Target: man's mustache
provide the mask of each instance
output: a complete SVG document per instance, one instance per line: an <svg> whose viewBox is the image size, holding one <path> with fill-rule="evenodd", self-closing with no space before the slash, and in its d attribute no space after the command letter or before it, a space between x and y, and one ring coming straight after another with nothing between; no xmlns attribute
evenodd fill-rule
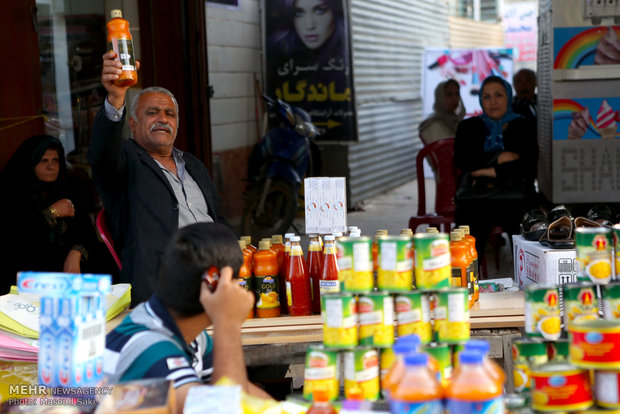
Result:
<svg viewBox="0 0 620 414"><path fill-rule="evenodd" d="M166 130L171 134L173 133L172 127L166 124L165 124L157 122L151 126L150 130L151 132L156 129L158 128L162 128Z"/></svg>

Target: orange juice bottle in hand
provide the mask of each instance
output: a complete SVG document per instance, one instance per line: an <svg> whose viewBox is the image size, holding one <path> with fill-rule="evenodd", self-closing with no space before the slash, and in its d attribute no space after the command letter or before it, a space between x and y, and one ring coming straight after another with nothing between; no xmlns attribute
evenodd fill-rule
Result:
<svg viewBox="0 0 620 414"><path fill-rule="evenodd" d="M423 353L412 353L404 356L405 370L402 379L390 396L391 413L415 413L422 412L430 414L443 414L443 390L441 384L432 374L428 368L428 356Z"/></svg>
<svg viewBox="0 0 620 414"><path fill-rule="evenodd" d="M137 83L138 78L135 61L132 37L129 28L129 22L122 18L122 11L118 9L111 10L111 20L107 22L108 38L108 49L113 50L116 54L115 60L121 62L121 73L119 77L114 83L117 86L122 87L131 86Z"/></svg>
<svg viewBox="0 0 620 414"><path fill-rule="evenodd" d="M254 281L256 296L256 316L260 318L275 317L280 316L280 301L278 275L277 254L269 248L269 242L262 240L259 244L259 249L253 256Z"/></svg>

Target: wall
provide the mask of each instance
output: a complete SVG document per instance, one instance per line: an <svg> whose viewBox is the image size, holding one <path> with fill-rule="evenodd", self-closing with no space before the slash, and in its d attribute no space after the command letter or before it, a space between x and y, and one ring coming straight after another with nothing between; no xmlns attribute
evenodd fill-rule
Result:
<svg viewBox="0 0 620 414"><path fill-rule="evenodd" d="M484 47L504 47L504 40L503 29L501 24L473 20L455 16L449 16L449 29L450 35L449 42L450 48L456 49L461 48Z"/></svg>
<svg viewBox="0 0 620 414"><path fill-rule="evenodd" d="M255 0L239 0L240 6L236 9L225 8L207 2L207 32L209 75L209 83L213 85L214 93L210 101L212 141L214 160L214 180L219 187L222 200L222 210L227 217L239 217L243 208L242 192L245 186L243 180L247 174L247 160L252 147L257 141L260 135L257 131L256 116L256 99L260 98L260 92L255 92L255 78L262 86L261 40L262 36L259 20L259 2Z"/></svg>

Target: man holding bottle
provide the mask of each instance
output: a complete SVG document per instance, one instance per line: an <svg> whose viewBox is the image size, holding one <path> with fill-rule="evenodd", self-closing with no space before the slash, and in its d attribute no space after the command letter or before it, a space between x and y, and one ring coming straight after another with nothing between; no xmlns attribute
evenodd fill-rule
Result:
<svg viewBox="0 0 620 414"><path fill-rule="evenodd" d="M102 83L108 94L103 106L95 118L88 158L93 170L93 177L102 197L115 246L122 263L119 282L132 283L132 306L148 299L153 291L154 282L159 270L162 252L173 234L178 228L197 222L225 222L219 215L219 198L205 166L195 157L173 147L178 128L178 105L175 98L168 90L158 87L147 88L138 93L131 105L129 121L133 139L125 140L120 137L126 114L126 96L129 86L116 86L115 82L121 73L121 63L115 60L116 52L110 51L103 55Z"/></svg>

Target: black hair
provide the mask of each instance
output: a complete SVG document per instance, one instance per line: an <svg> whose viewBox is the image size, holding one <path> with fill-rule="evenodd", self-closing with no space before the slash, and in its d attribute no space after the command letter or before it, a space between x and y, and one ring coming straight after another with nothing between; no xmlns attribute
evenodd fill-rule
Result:
<svg viewBox="0 0 620 414"><path fill-rule="evenodd" d="M213 266L220 269L226 266L232 266L235 276L244 260L235 234L227 226L217 223L197 223L182 228L177 231L164 251L158 279L154 291L157 296L164 305L182 317L194 316L205 312L199 300L202 278L204 272Z"/></svg>

